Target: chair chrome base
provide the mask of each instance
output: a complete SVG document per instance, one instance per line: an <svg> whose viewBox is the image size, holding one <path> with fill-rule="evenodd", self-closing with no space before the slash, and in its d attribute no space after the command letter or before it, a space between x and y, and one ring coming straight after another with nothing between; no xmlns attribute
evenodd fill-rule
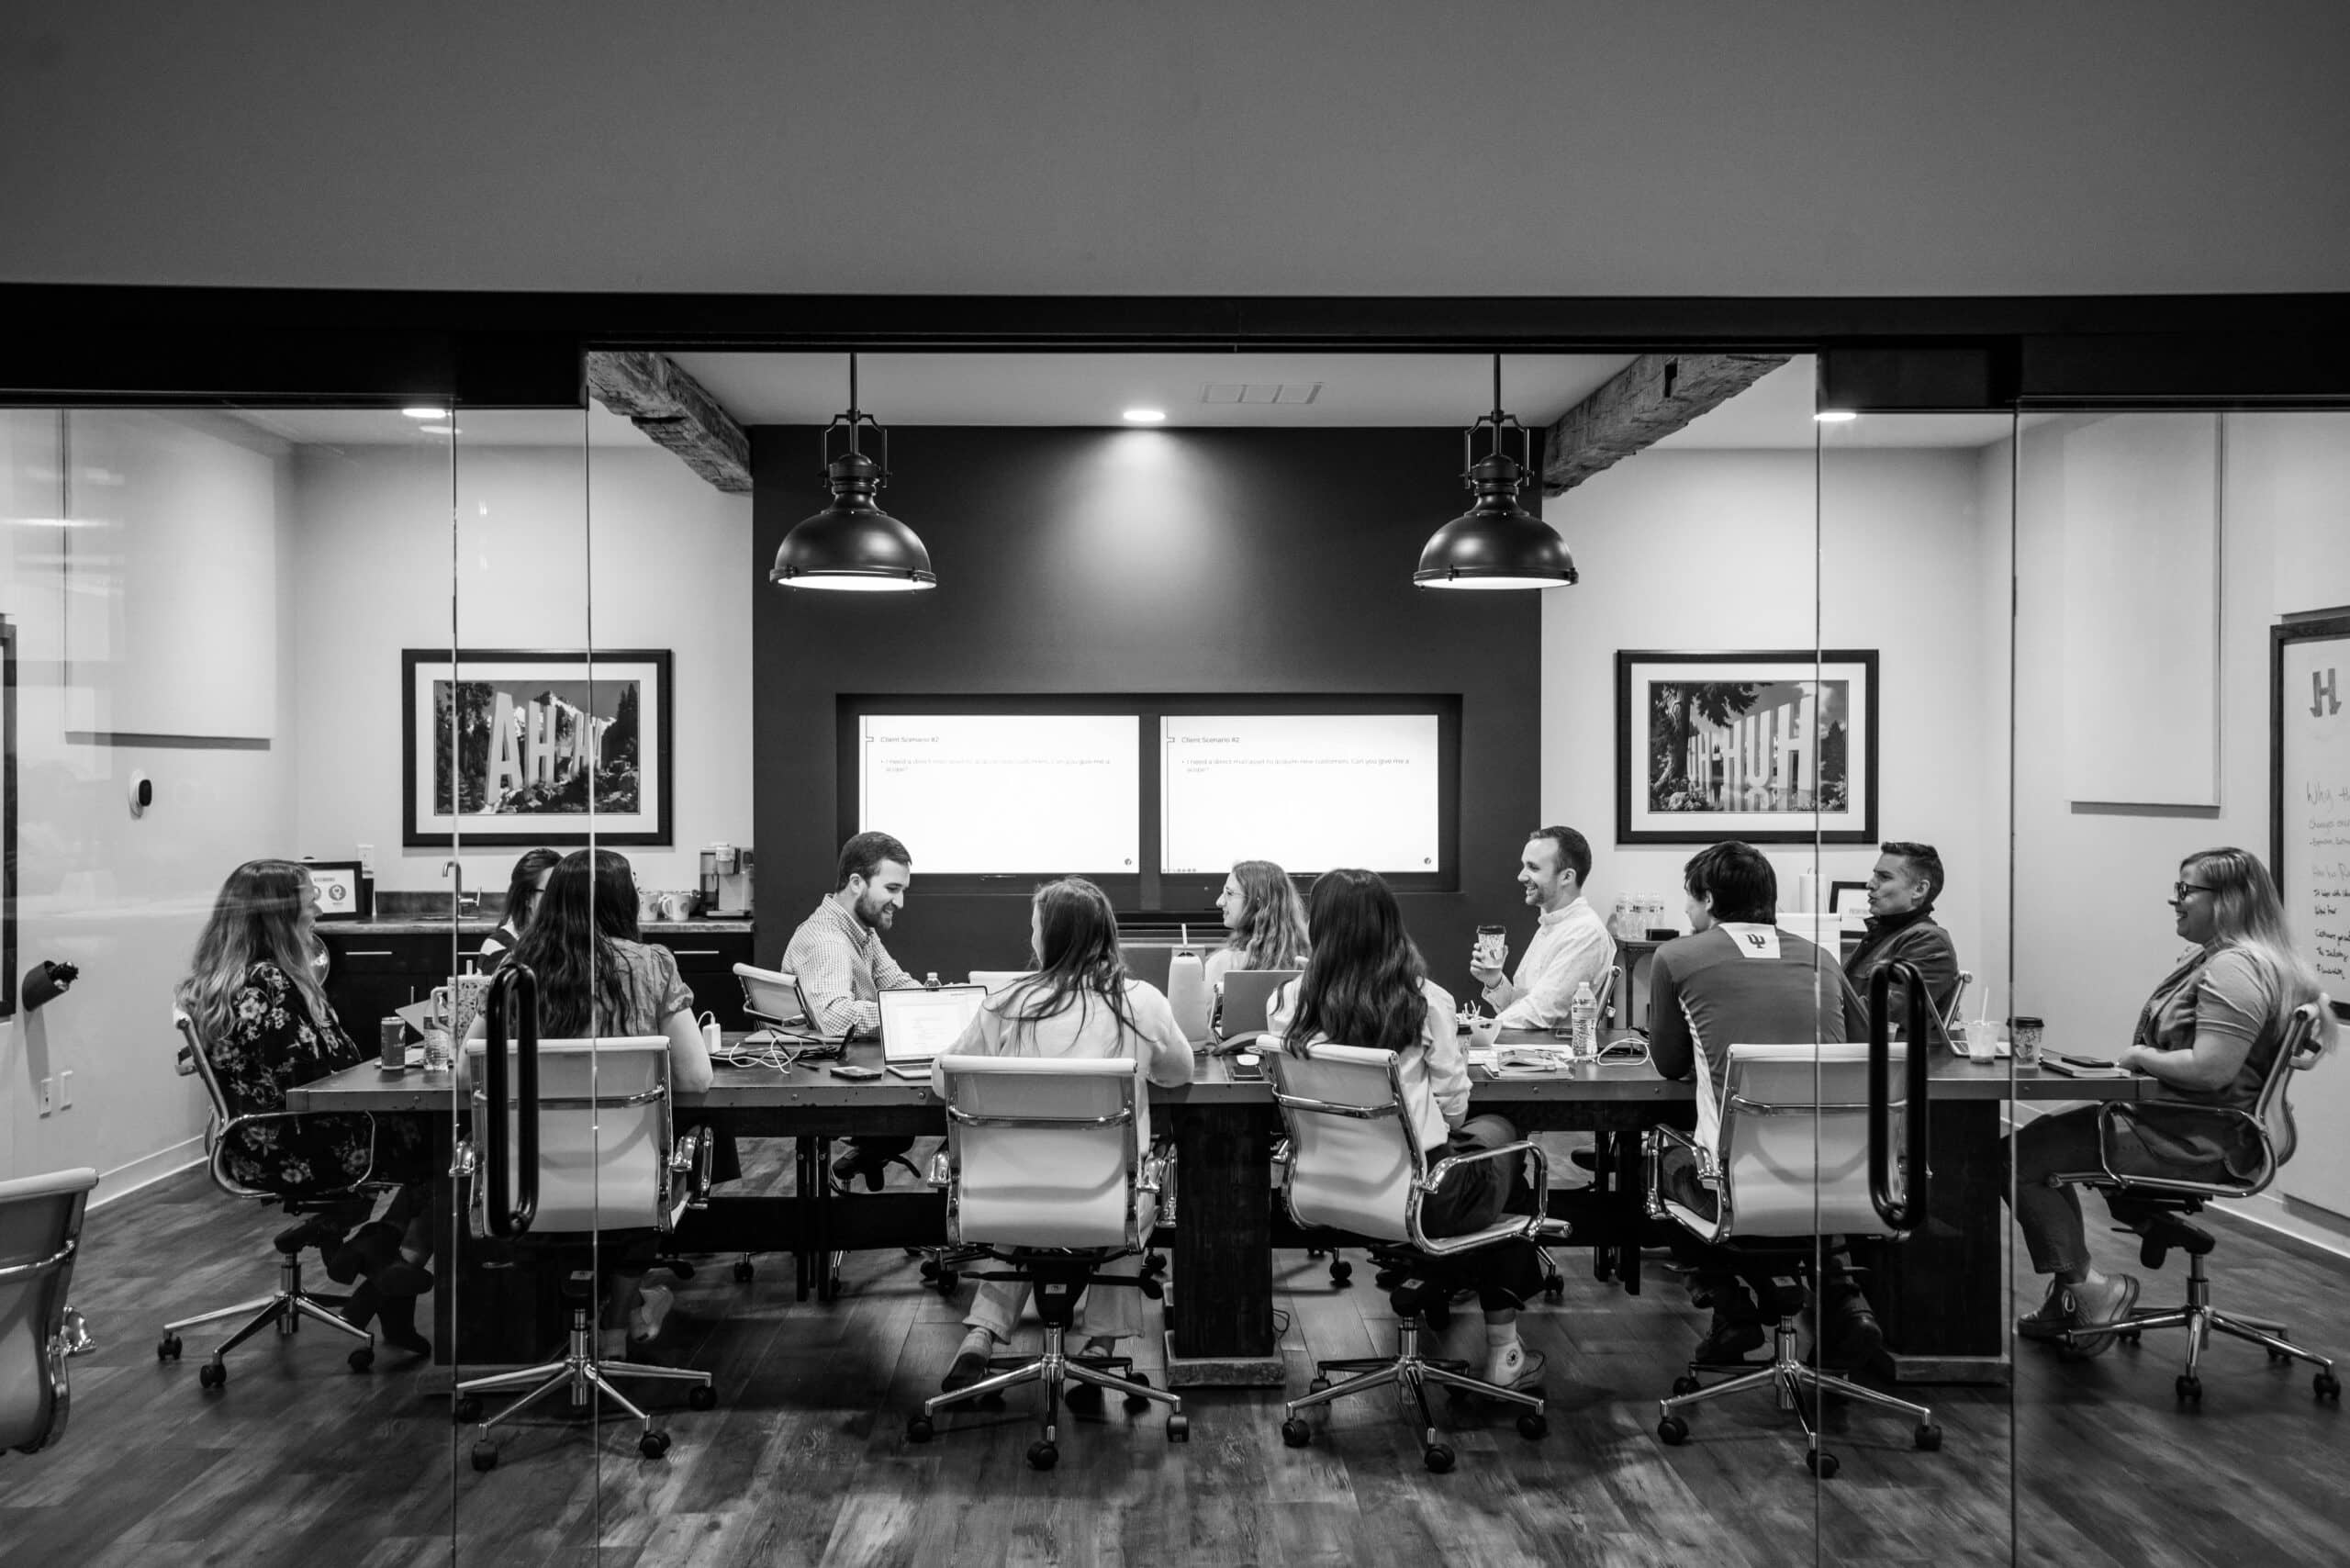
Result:
<svg viewBox="0 0 2350 1568"><path fill-rule="evenodd" d="M2188 1329L2185 1362L2176 1385L2182 1401L2200 1398L2199 1362L2213 1332L2263 1346L2271 1359L2305 1361L2319 1369L2315 1381L2319 1398L2339 1398L2339 1385L2332 1360L2300 1347L2289 1339L2283 1325L2232 1316L2210 1305L2210 1285L2202 1253L2189 1253L2187 1281L2188 1300L2178 1307L2138 1310L2113 1324L2094 1328L2065 1330L2061 1338L2068 1350L2097 1335L2112 1333L2131 1342L2146 1330L2182 1327Z"/></svg>
<svg viewBox="0 0 2350 1568"><path fill-rule="evenodd" d="M1773 1360L1709 1387L1696 1387L1694 1362L1691 1373L1676 1383L1676 1394L1660 1401L1659 1438L1673 1447L1686 1440L1688 1429L1679 1412L1703 1402L1762 1387L1775 1390L1780 1409L1795 1411L1807 1434L1807 1466L1823 1479L1836 1474L1836 1458L1823 1450L1816 1413L1820 1395L1831 1393L1866 1406L1901 1413L1917 1423L1913 1436L1916 1448L1930 1451L1941 1448L1942 1430L1932 1421L1931 1409L1864 1386L1807 1363L1796 1353L1796 1327L1794 1318L1781 1319L1775 1329Z"/></svg>
<svg viewBox="0 0 2350 1568"><path fill-rule="evenodd" d="M265 1328L274 1326L281 1337L293 1337L306 1317L361 1342L365 1350L352 1352L352 1369L363 1370L373 1361L373 1333L345 1321L335 1309L348 1304L348 1295L314 1294L303 1287L299 1253L280 1253L280 1285L272 1294L165 1324L158 1353L165 1359L177 1360L182 1330L246 1315L251 1318L213 1350L198 1380L207 1388L219 1387L226 1380L225 1357L229 1351Z"/></svg>
<svg viewBox="0 0 2350 1568"><path fill-rule="evenodd" d="M1375 1388L1395 1386L1399 1406L1407 1420L1417 1415L1425 1464L1439 1473L1452 1468L1453 1451L1443 1442L1427 1401L1427 1387L1431 1383L1523 1408L1518 1423L1521 1434L1532 1439L1547 1431L1546 1396L1540 1393L1503 1386L1468 1374L1466 1361L1426 1358L1418 1350L1425 1323L1417 1315L1399 1317L1396 1352L1393 1357L1351 1359L1317 1362L1315 1384L1304 1397L1285 1403L1282 1436L1288 1445L1300 1448L1311 1440L1311 1430L1299 1412ZM1335 1383L1327 1382L1330 1373L1352 1374Z"/></svg>
<svg viewBox="0 0 2350 1568"><path fill-rule="evenodd" d="M1015 1364L963 1388L925 1399L920 1415L908 1420L907 1439L925 1443L934 1435L934 1417L944 1408L981 1399L1026 1383L1042 1383L1045 1391L1041 1437L1029 1450L1029 1462L1037 1469L1050 1469L1057 1461L1058 1420L1065 1383L1072 1382L1123 1394L1130 1410L1140 1410L1152 1402L1169 1406L1168 1440L1188 1441L1188 1418L1183 1415L1181 1396L1106 1370L1105 1364L1130 1365L1125 1358L1075 1358L1065 1350L1066 1327L1049 1322L1045 1325L1043 1352L1035 1360Z"/></svg>
<svg viewBox="0 0 2350 1568"><path fill-rule="evenodd" d="M614 1376L693 1384L689 1404L698 1410L716 1404L711 1373L635 1363L607 1362L598 1358L591 1311L575 1307L565 1358L529 1368L460 1382L455 1388L458 1419L471 1420L479 1408L480 1394L528 1391L504 1409L479 1421L471 1462L478 1472L494 1468L498 1455L489 1435L496 1425L511 1420L560 1390L567 1390L573 1414L586 1414L599 1395L610 1399L640 1424L639 1450L646 1458L661 1458L671 1445L667 1432L655 1428L650 1415L629 1400L610 1380Z"/></svg>

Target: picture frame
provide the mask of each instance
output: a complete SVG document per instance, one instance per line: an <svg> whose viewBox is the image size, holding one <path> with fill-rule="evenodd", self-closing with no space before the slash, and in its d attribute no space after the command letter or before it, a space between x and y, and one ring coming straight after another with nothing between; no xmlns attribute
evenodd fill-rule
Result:
<svg viewBox="0 0 2350 1568"><path fill-rule="evenodd" d="M361 920L369 913L361 898L362 861L325 861L306 860L302 862L319 895L315 919L319 923Z"/></svg>
<svg viewBox="0 0 2350 1568"><path fill-rule="evenodd" d="M2350 606L2292 617L2271 627L2270 672L2269 864L2290 934L2340 1019L2350 1022L2350 881L2339 846L2350 834Z"/></svg>
<svg viewBox="0 0 2350 1568"><path fill-rule="evenodd" d="M13 1018L17 1012L17 904L19 883L17 824L18 802L17 628L9 619L0 615L0 1019Z"/></svg>
<svg viewBox="0 0 2350 1568"><path fill-rule="evenodd" d="M673 658L670 650L483 650L405 649L401 655L404 846L416 847L566 846L668 846L674 841L674 744Z"/></svg>
<svg viewBox="0 0 2350 1568"><path fill-rule="evenodd" d="M1756 844L1870 845L1877 841L1878 652L1873 649L1770 651L1619 651L1616 656L1617 843L1624 846L1703 844L1736 839Z"/></svg>
<svg viewBox="0 0 2350 1568"><path fill-rule="evenodd" d="M1867 884L1864 880L1833 880L1830 886L1828 913L1841 917L1854 912L1865 915L1868 907Z"/></svg>

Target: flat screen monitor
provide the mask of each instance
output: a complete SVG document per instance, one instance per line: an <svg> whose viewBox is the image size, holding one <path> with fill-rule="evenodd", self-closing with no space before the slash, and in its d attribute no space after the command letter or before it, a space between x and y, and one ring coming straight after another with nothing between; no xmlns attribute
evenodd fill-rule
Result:
<svg viewBox="0 0 2350 1568"><path fill-rule="evenodd" d="M1161 868L1169 876L1219 874L1242 858L1270 858L1294 875L1310 875L1345 865L1393 875L1434 876L1440 870L1443 841L1441 722L1435 712L1168 714L1161 718Z"/></svg>
<svg viewBox="0 0 2350 1568"><path fill-rule="evenodd" d="M856 720L858 829L887 831L909 846L917 875L1136 875L1140 856L1140 761L1137 714L979 712L913 714L865 712Z"/></svg>

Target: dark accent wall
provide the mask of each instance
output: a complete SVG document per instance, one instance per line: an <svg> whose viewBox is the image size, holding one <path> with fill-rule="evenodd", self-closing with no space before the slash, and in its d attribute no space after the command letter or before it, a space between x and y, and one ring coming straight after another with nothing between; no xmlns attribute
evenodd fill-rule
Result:
<svg viewBox="0 0 2350 1568"><path fill-rule="evenodd" d="M762 964L777 961L796 924L833 885L838 821L835 719L839 694L1297 693L1458 693L1461 699L1460 892L1404 895L1405 914L1440 983L1460 992L1475 924L1523 913L1514 877L1526 832L1539 822L1540 612L1537 595L1418 590L1409 579L1429 532L1466 507L1459 431L1403 430L1279 431L912 427L890 431L892 480L880 500L923 538L940 581L934 591L902 594L837 594L761 587L754 613L758 949ZM923 895L920 844L912 844L914 883L888 946L909 969L955 979L972 967L1015 967L1025 959L1025 897ZM762 583L784 533L825 502L816 430L760 426L751 431L755 482L752 566Z"/></svg>

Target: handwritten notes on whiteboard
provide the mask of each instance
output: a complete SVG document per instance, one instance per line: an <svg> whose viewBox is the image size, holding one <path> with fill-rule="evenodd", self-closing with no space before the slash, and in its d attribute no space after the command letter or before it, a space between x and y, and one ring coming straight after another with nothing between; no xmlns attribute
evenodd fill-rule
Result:
<svg viewBox="0 0 2350 1568"><path fill-rule="evenodd" d="M2339 1005L2350 1002L2350 619L2278 629L2276 701L2278 730L2277 870L2289 926L2316 970L2319 982Z"/></svg>

